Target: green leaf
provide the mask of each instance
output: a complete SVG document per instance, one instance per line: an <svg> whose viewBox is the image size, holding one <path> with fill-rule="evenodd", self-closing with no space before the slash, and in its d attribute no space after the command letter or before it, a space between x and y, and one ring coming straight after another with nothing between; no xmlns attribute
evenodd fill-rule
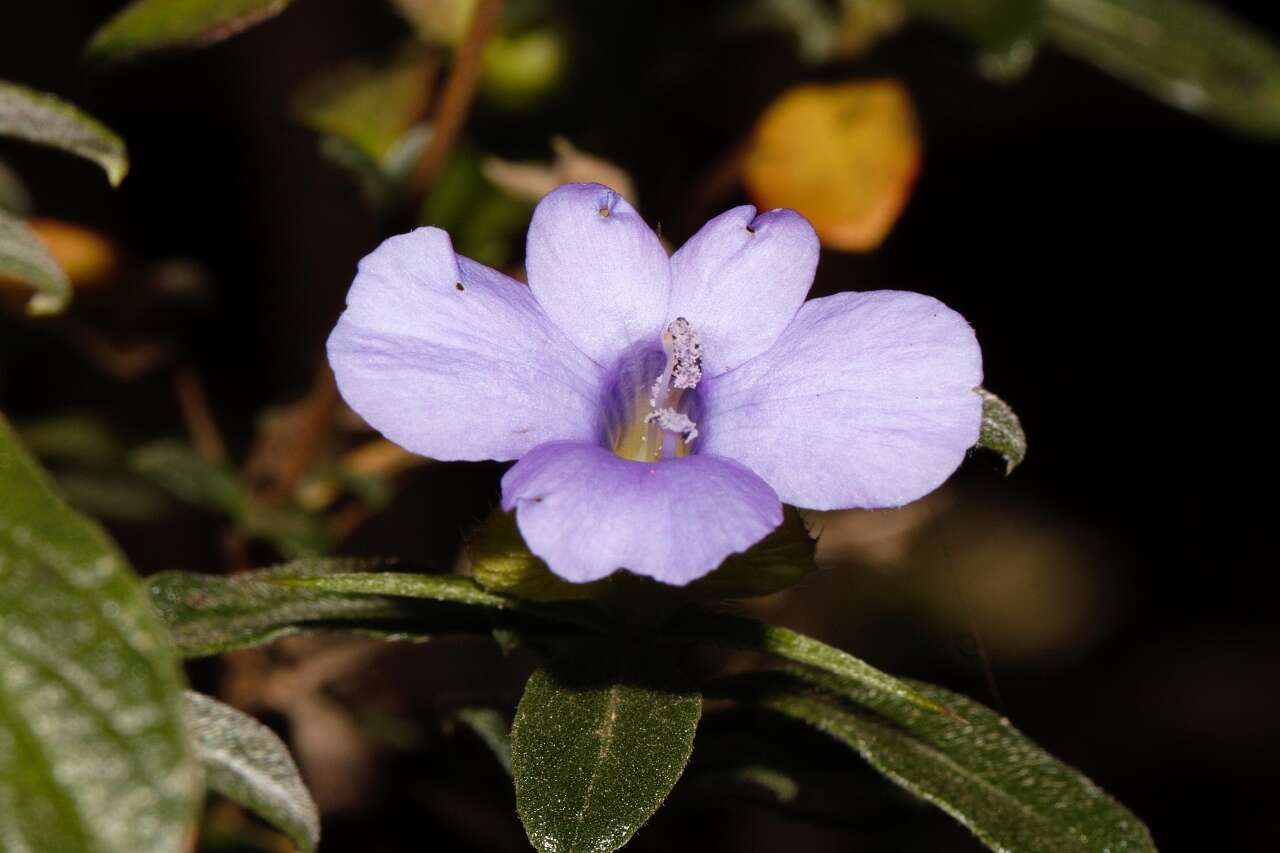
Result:
<svg viewBox="0 0 1280 853"><path fill-rule="evenodd" d="M267 541L286 559L302 559L323 556L330 548L329 533L322 513L310 511L294 503L277 505L264 503L250 503L240 521L242 528L247 535Z"/></svg>
<svg viewBox="0 0 1280 853"><path fill-rule="evenodd" d="M226 466L212 464L204 459L189 445L182 441L165 439L144 445L129 453L128 465L131 470L188 504L238 519L244 516L248 503L248 498L234 471Z"/></svg>
<svg viewBox="0 0 1280 853"><path fill-rule="evenodd" d="M65 413L32 420L27 420L15 425L20 439L30 452L45 462L61 463L94 468L106 468L116 465L124 455L123 446L109 425L100 417L87 413Z"/></svg>
<svg viewBox="0 0 1280 853"><path fill-rule="evenodd" d="M1214 6L1192 0L1046 0L1045 34L1059 48L1176 107L1241 131L1269 137L1280 136L1280 51L1265 34Z"/></svg>
<svg viewBox="0 0 1280 853"><path fill-rule="evenodd" d="M31 287L36 291L28 303L28 312L34 315L44 315L57 313L64 309L70 300L72 293L70 282L44 246L22 220L0 210L0 279L12 279Z"/></svg>
<svg viewBox="0 0 1280 853"><path fill-rule="evenodd" d="M590 604L571 602L533 603L491 593L483 589L472 579L455 575L419 574L400 572L362 572L358 573L333 573L301 578L280 579L276 583L304 589L338 593L385 595L466 605L500 611L509 611L566 622L596 630L606 630L608 626L599 610Z"/></svg>
<svg viewBox="0 0 1280 853"><path fill-rule="evenodd" d="M660 806L680 776L690 756L701 707L701 695L682 685L674 675L631 653L624 655L601 654L594 658L563 661L555 669L539 669L530 677L519 705L512 731L512 758L518 811L532 845L543 853L608 853L623 846Z"/></svg>
<svg viewBox="0 0 1280 853"><path fill-rule="evenodd" d="M783 770L763 764L750 763L703 773L698 776L697 780L699 784L710 788L723 790L726 785L748 785L765 793L776 804L789 804L795 801L800 791L800 784L795 777Z"/></svg>
<svg viewBox="0 0 1280 853"><path fill-rule="evenodd" d="M26 216L30 214L32 203L31 197L25 185L19 177L4 161L0 159L0 212L5 212L18 216Z"/></svg>
<svg viewBox="0 0 1280 853"><path fill-rule="evenodd" d="M97 163L103 168L112 186L118 185L128 172L128 159L123 141L114 133L95 119L60 98L0 80L0 136L9 136L35 143L59 148Z"/></svg>
<svg viewBox="0 0 1280 853"><path fill-rule="evenodd" d="M1010 473L1025 459L1027 443L1019 418L1009 405L1001 399L984 388L978 388L977 392L983 400L983 409L981 429L977 446L996 452L1003 457L1006 463L1006 474Z"/></svg>
<svg viewBox="0 0 1280 853"><path fill-rule="evenodd" d="M329 72L307 84L294 100L292 110L298 121L322 135L320 151L328 160L354 173L373 207L385 210L400 202L408 191L411 179L431 132L426 120L437 62L415 43L401 48L394 59L385 64L354 63Z"/></svg>
<svg viewBox="0 0 1280 853"><path fill-rule="evenodd" d="M168 495L146 482L133 477L126 473L98 470L72 469L58 471L56 476L57 484L67 500L78 509L101 520L115 523L149 525L171 516L174 506Z"/></svg>
<svg viewBox="0 0 1280 853"><path fill-rule="evenodd" d="M392 4L413 28L418 36L425 44L456 48L464 41L477 5L477 0L397 0L391 0Z"/></svg>
<svg viewBox="0 0 1280 853"><path fill-rule="evenodd" d="M250 716L202 694L189 691L185 694L188 726L196 753L205 769L206 784L211 789L244 806L289 836L302 851L309 853L317 848L320 835L319 813L285 744L268 728Z"/></svg>
<svg viewBox="0 0 1280 853"><path fill-rule="evenodd" d="M277 15L289 5L290 0L136 0L113 17L94 34L86 50L89 57L106 60L122 60L153 51L205 46L224 40Z"/></svg>
<svg viewBox="0 0 1280 853"><path fill-rule="evenodd" d="M481 619L461 620L454 614L439 614L411 600L371 595L352 595L285 587L277 581L357 568L359 561L335 560L297 561L272 568L225 577L181 572L160 573L149 578L152 601L183 655L197 658L235 649L265 644L279 638L305 631L355 631L394 639L425 640L430 631L441 629L488 631L492 623Z"/></svg>
<svg viewBox="0 0 1280 853"><path fill-rule="evenodd" d="M422 49L402 49L396 58L386 65L351 64L330 72L308 84L294 100L293 111L301 123L323 135L340 139L352 145L371 162L387 172L391 168L396 148L408 133L425 119L430 101L433 78L433 61Z"/></svg>
<svg viewBox="0 0 1280 853"><path fill-rule="evenodd" d="M500 609L512 609L520 606L518 601L487 592L476 585L474 581L460 576L404 573L398 572L361 572L357 573L337 573L295 578L284 578L277 580L278 584L297 588L335 593L369 594L433 600Z"/></svg>
<svg viewBox="0 0 1280 853"><path fill-rule="evenodd" d="M1124 853L1155 852L1155 846L1141 821L1076 770L1050 756L994 712L965 697L928 684L913 682L914 690L955 710L962 719L927 713L883 694L820 678L815 680L877 713L840 706L813 695L784 690L767 691L754 697L755 704L807 723L853 748L889 779L949 813L993 850L1023 853Z"/></svg>
<svg viewBox="0 0 1280 853"><path fill-rule="evenodd" d="M675 615L663 628L663 637L697 640L731 648L745 649L786 659L835 677L842 683L900 700L933 714L948 715L952 713L946 706L912 688L909 684L890 675L839 649L785 628L767 625L751 619L692 606Z"/></svg>
<svg viewBox="0 0 1280 853"><path fill-rule="evenodd" d="M500 268L510 260L515 246L522 241L532 213L533 205L502 192L485 176L481 158L476 152L463 145L456 145L424 201L419 214L420 224L439 227L450 232L455 248L458 252L487 265Z"/></svg>
<svg viewBox="0 0 1280 853"><path fill-rule="evenodd" d="M953 0L904 0L906 8L912 16L950 28L969 38L981 47L988 50L1003 50L1020 41L1031 43L1038 39L1042 21L1044 0L967 0L960 2Z"/></svg>
<svg viewBox="0 0 1280 853"><path fill-rule="evenodd" d="M452 712L451 719L461 723L474 733L491 751L508 775L512 773L511 723L507 714L493 708L479 707L464 707Z"/></svg>
<svg viewBox="0 0 1280 853"><path fill-rule="evenodd" d="M182 718L181 677L173 651L143 592L117 548L100 529L69 508L54 492L48 478L17 442L7 422L0 418L0 655L0 846L7 850L47 850L62 853L169 853L180 849L200 799L199 768L188 748Z"/></svg>
<svg viewBox="0 0 1280 853"><path fill-rule="evenodd" d="M226 515L233 520L246 535L269 542L286 560L321 556L328 549L328 536L323 517L292 503L274 504L252 501L234 469L227 465L213 463L201 457L195 449L183 441L165 439L153 442L131 451L128 462L131 471L184 502L202 509Z"/></svg>

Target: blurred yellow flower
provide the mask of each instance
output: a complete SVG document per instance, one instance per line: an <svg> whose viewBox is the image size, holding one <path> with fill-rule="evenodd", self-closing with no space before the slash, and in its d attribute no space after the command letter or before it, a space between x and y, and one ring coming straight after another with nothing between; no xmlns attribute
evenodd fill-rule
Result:
<svg viewBox="0 0 1280 853"><path fill-rule="evenodd" d="M906 89L894 79L834 84L804 84L789 89L763 112L750 139L744 162L744 181L755 204L762 209L785 207L800 211L813 225L825 247L849 251L871 251L882 242L906 204L919 172L923 148L912 99Z"/></svg>

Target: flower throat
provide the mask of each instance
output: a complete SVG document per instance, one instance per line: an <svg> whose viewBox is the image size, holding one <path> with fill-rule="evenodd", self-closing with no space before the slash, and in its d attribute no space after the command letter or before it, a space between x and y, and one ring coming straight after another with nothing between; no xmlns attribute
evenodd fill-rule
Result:
<svg viewBox="0 0 1280 853"><path fill-rule="evenodd" d="M688 414L691 392L701 380L702 347L690 323L682 316L672 321L662 333L662 347L666 357L662 371L648 388L637 391L632 409L633 413L612 436L612 447L617 456L638 461L655 461L662 458L681 457L693 452L691 446L698 435L698 426Z"/></svg>

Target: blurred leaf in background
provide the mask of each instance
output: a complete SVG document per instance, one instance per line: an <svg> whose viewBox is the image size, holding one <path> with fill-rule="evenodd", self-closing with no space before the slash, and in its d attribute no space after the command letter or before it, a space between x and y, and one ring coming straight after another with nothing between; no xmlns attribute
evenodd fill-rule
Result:
<svg viewBox="0 0 1280 853"><path fill-rule="evenodd" d="M744 161L744 180L752 200L760 209L793 208L810 220L825 247L850 251L869 252L881 244L906 204L920 170L923 145L912 99L906 89L894 79L830 84L802 84L789 89L763 112L751 137Z"/></svg>
<svg viewBox="0 0 1280 853"><path fill-rule="evenodd" d="M794 36L800 56L812 63L857 57L910 21L922 22L952 31L973 43L978 53L977 70L994 80L1015 79L1028 69L1041 45L1047 44L1095 66L1156 99L1239 132L1268 137L1280 136L1280 50L1266 34L1212 3L1195 0L842 0L836 8L815 0L757 0L743 20L749 25L780 29Z"/></svg>
<svg viewBox="0 0 1280 853"><path fill-rule="evenodd" d="M1214 6L1194 0L1045 0L1045 32L1050 41L1062 50L1099 67L1156 98L1239 131L1270 137L1280 136L1280 51L1271 39L1249 25Z"/></svg>
<svg viewBox="0 0 1280 853"><path fill-rule="evenodd" d="M455 251L491 267L500 268L516 256L532 213L534 203L511 196L494 185L486 176L482 157L471 148L457 145L426 198L419 215L422 224L436 226L449 231Z"/></svg>
<svg viewBox="0 0 1280 853"><path fill-rule="evenodd" d="M6 212L18 216L25 216L31 212L32 198L26 186L18 175L4 161L0 159L0 212Z"/></svg>
<svg viewBox="0 0 1280 853"><path fill-rule="evenodd" d="M119 137L99 122L60 98L0 80L0 136L8 136L34 143L58 148L98 163L106 173L113 187L121 182L128 170L128 162L124 144Z"/></svg>
<svg viewBox="0 0 1280 853"><path fill-rule="evenodd" d="M292 109L299 121L322 135L321 150L329 159L357 174L367 195L378 208L399 200L430 136L430 127L426 120L438 67L436 61L421 47L408 43L386 64L353 63L331 70L308 84L296 97Z"/></svg>
<svg viewBox="0 0 1280 853"><path fill-rule="evenodd" d="M417 36L426 44L457 48L465 38L479 0L391 0L392 6L409 22Z"/></svg>
<svg viewBox="0 0 1280 853"><path fill-rule="evenodd" d="M68 233L46 226L51 235L47 240L19 217L29 211L30 198L21 182L0 162L0 288L15 284L28 286L36 291L27 306L30 314L38 315L59 313L71 299L71 284L49 243L56 240L60 249L67 249L68 258L78 262L88 260L77 250L85 248L85 240L68 240ZM10 137L37 144L58 148L92 161L102 167L112 185L118 185L128 171L128 159L123 141L106 127L74 106L52 95L0 80L0 137Z"/></svg>
<svg viewBox="0 0 1280 853"><path fill-rule="evenodd" d="M141 54L162 50L203 46L223 40L278 14L289 5L290 0L138 0L116 14L95 33L86 49L87 55L95 59L114 61L129 59Z"/></svg>
<svg viewBox="0 0 1280 853"><path fill-rule="evenodd" d="M20 219L0 210L0 296L6 289L21 287L34 289L35 293L27 304L27 310L34 315L52 314L61 311L71 299L71 286L65 274L30 227Z"/></svg>
<svg viewBox="0 0 1280 853"><path fill-rule="evenodd" d="M510 110L531 110L555 90L567 74L569 59L567 42L562 32L553 26L539 26L518 31L497 33L486 46L482 66L481 91L490 101Z"/></svg>

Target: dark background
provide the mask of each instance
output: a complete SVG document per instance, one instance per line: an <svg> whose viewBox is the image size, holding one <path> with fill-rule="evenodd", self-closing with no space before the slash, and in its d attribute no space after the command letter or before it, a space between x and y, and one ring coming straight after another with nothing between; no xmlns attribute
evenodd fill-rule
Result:
<svg viewBox="0 0 1280 853"><path fill-rule="evenodd" d="M1031 506L1049 528L1084 532L1108 554L1107 606L1095 638L1070 652L995 664L1003 708L1020 728L1089 775L1148 822L1163 851L1274 850L1280 841L1277 783L1280 647L1272 514L1274 331L1277 172L1274 145L1242 138L1160 105L1078 62L1046 50L1024 80L1002 87L976 77L964 42L920 26L887 41L867 60L815 70L799 64L785 38L727 33L716 10L684 3L582 4L567 9L576 47L568 89L533 118L478 107L468 133L478 146L511 158L544 156L551 132L620 164L637 179L643 213L677 244L708 216L741 199L729 194L712 210L691 209L690 190L744 134L765 104L795 80L894 74L910 86L922 118L927 156L918 190L886 244L870 257L824 252L814 292L889 287L922 291L946 301L973 322L984 348L988 386L1016 406L1032 443L1027 463L1005 482L988 459L969 462L954 487L960 495L997 493L1004 505ZM128 140L133 171L116 192L88 165L55 153L5 143L2 154L29 180L42 215L92 224L144 257L195 257L214 274L216 301L191 334L188 348L235 450L246 448L258 409L303 393L359 257L381 237L351 179L317 157L315 137L289 120L288 99L314 73L345 58L380 55L404 34L403 25L383 4L340 0L301 0L277 19L213 48L94 73L77 60L82 44L120 3L47 0L6 10L0 30L0 77L60 93L89 109ZM521 838L502 777L477 745L450 741L435 750L390 759L376 804L326 823L328 850L517 849ZM14 420L71 408L99 410L138 433L179 433L182 427L164 376L122 384L98 377L73 354L0 320L0 402ZM689 797L637 836L634 849L853 849L887 849L977 849L929 811L912 811L917 840L886 841L870 826L848 832ZM436 465L413 477L393 510L356 536L351 547L446 562L459 532L496 497L497 466ZM970 648L942 637L908 609L857 632L830 614L824 636L894 672L933 679L995 704ZM182 533L119 531L131 557L143 570L220 568L215 525L210 520ZM470 679L506 665L444 644L411 658L431 685L459 666ZM829 578L791 594L788 614L831 607ZM856 761L815 739L805 747L836 773L854 773ZM1280 23L1267 3L1229 5L1274 34ZM857 612L861 586L856 576L839 581L841 607ZM498 825L467 817L469 797L490 805ZM401 778L436 794L409 797Z"/></svg>

